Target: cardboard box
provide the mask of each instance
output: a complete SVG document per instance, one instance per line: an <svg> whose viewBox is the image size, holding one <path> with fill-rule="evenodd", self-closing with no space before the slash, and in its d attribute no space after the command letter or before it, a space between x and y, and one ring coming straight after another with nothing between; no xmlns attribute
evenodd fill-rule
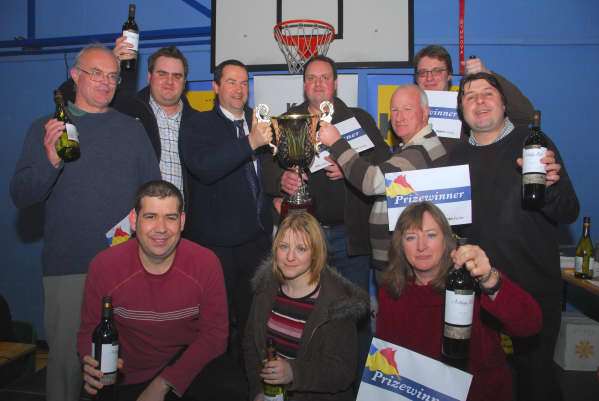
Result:
<svg viewBox="0 0 599 401"><path fill-rule="evenodd" d="M599 323L579 313L567 312L563 312L562 317L561 328L554 355L554 361L565 370L592 371L596 371L599 366Z"/></svg>

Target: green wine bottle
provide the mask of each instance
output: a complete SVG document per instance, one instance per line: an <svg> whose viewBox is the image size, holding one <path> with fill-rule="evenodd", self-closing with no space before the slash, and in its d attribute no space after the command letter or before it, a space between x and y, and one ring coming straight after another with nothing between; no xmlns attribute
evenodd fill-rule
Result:
<svg viewBox="0 0 599 401"><path fill-rule="evenodd" d="M65 128L55 144L55 146L58 156L65 162L71 162L77 160L80 156L80 148L78 131L71 121L66 111L62 93L58 90L54 90L54 99L56 107L54 118L65 123Z"/></svg>
<svg viewBox="0 0 599 401"><path fill-rule="evenodd" d="M593 255L593 248L590 236L590 225L591 227L590 217L583 217L583 230L582 235L576 247L575 262L575 276L580 278L589 279L593 278L593 265L592 261Z"/></svg>
<svg viewBox="0 0 599 401"><path fill-rule="evenodd" d="M285 401L285 389L283 385L276 385L265 383L263 385L264 401ZM270 361L277 359L277 352L275 346L273 337L268 337L266 346L267 358Z"/></svg>

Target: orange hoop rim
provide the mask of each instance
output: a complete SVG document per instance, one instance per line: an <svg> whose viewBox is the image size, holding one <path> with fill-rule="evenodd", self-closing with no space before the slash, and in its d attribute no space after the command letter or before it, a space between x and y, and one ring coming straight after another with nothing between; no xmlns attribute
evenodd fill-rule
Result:
<svg viewBox="0 0 599 401"><path fill-rule="evenodd" d="M273 29L279 31L284 27L290 25L302 23L306 24L310 24L319 25L330 30L333 35L335 34L335 30L332 25L326 22L320 20L306 19L294 19L292 20L286 20L276 24Z"/></svg>

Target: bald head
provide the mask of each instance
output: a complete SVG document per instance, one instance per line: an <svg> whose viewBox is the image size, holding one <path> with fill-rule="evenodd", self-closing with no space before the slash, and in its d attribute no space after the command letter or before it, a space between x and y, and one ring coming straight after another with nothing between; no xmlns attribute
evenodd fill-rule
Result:
<svg viewBox="0 0 599 401"><path fill-rule="evenodd" d="M427 97L423 90L416 85L412 84L399 86L392 95L390 107L391 113L391 122L395 135L404 143L408 142L421 130L428 125L429 110Z"/></svg>

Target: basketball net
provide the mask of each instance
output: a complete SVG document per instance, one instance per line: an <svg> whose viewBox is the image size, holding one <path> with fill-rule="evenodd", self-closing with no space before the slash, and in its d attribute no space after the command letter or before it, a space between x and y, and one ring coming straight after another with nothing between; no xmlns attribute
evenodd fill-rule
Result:
<svg viewBox="0 0 599 401"><path fill-rule="evenodd" d="M287 62L289 72L294 74L301 73L306 62L311 58L317 55L326 55L330 45L335 36L335 32L333 26L325 22L316 20L288 20L275 25L274 30L274 36Z"/></svg>

